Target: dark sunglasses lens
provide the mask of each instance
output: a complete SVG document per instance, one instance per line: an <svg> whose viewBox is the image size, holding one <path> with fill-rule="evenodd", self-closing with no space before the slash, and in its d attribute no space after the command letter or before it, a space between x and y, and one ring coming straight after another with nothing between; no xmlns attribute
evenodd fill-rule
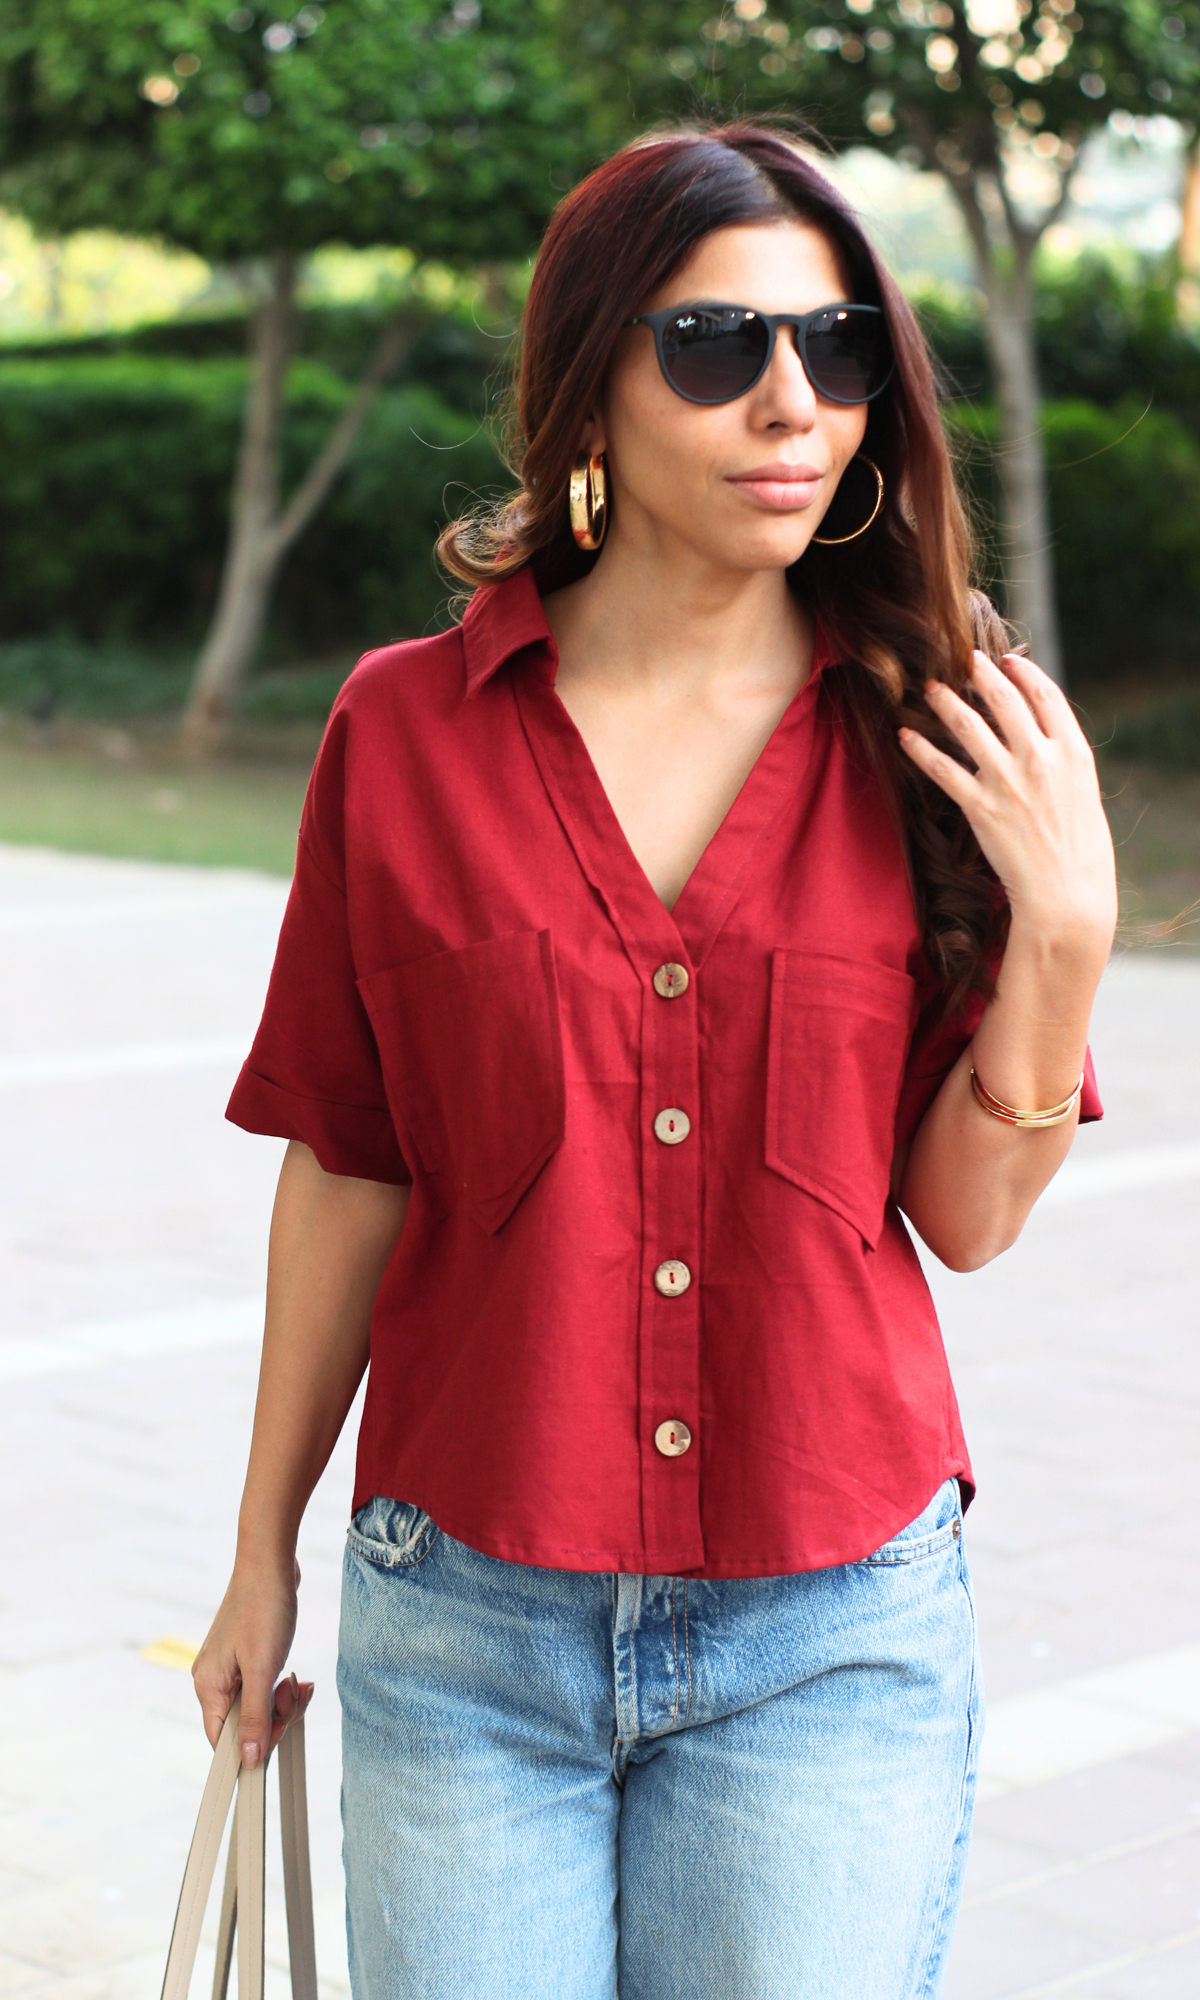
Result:
<svg viewBox="0 0 1200 2000"><path fill-rule="evenodd" d="M662 342L665 370L672 385L684 396L701 403L715 404L735 399L749 389L762 369L769 343L769 328L756 314L692 310L680 314L665 327Z"/></svg>
<svg viewBox="0 0 1200 2000"><path fill-rule="evenodd" d="M805 337L806 368L815 389L829 400L845 404L865 401L887 382L892 360L883 314L864 308L833 307L810 322Z"/></svg>

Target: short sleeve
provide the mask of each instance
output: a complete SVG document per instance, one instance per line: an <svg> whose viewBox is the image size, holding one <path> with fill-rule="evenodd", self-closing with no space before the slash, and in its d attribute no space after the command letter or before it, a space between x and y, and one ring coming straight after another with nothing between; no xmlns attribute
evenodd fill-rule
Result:
<svg viewBox="0 0 1200 2000"><path fill-rule="evenodd" d="M227 1107L226 1117L248 1131L303 1141L327 1172L406 1186L412 1178L399 1149L370 1022L357 989L344 877L341 813L343 755L335 715L315 768L301 823L296 870L281 929L262 1020Z"/></svg>
<svg viewBox="0 0 1200 2000"><path fill-rule="evenodd" d="M940 995L934 992L919 1014L910 1048L897 1111L895 1131L896 1148L908 1144L945 1079L971 1041L988 1004L982 995L973 991L954 1014L945 1017ZM1098 1092L1090 1047L1086 1054L1079 1122L1093 1122L1103 1117L1103 1108Z"/></svg>

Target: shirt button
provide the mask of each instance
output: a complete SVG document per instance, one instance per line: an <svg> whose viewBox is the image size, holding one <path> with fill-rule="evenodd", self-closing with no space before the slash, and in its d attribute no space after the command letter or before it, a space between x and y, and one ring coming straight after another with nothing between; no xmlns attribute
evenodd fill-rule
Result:
<svg viewBox="0 0 1200 2000"><path fill-rule="evenodd" d="M691 1442L691 1434L689 1428L682 1420L672 1419L664 1422L657 1427L654 1436L655 1445L660 1454L668 1457L681 1456L689 1449Z"/></svg>
<svg viewBox="0 0 1200 2000"><path fill-rule="evenodd" d="M687 1290L691 1282L691 1273L685 1262L672 1259L663 1261L655 1270L653 1280L658 1291L665 1296L679 1295Z"/></svg>
<svg viewBox="0 0 1200 2000"><path fill-rule="evenodd" d="M676 1107L670 1107L659 1112L655 1118L653 1127L656 1138L665 1145L677 1145L688 1137L691 1129L690 1120L684 1111Z"/></svg>
<svg viewBox="0 0 1200 2000"><path fill-rule="evenodd" d="M664 999L672 999L681 995L686 991L690 982L687 968L674 962L668 962L657 969L653 975L653 986L657 994Z"/></svg>

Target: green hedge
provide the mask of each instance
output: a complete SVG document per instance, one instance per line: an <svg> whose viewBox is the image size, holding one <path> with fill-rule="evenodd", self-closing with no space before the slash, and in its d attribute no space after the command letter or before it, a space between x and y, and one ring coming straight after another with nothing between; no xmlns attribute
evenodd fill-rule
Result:
<svg viewBox="0 0 1200 2000"><path fill-rule="evenodd" d="M0 342L0 359L72 361L104 359L243 360L247 352L249 324L243 312L195 317L183 316L113 332ZM487 333L458 311L435 312L413 305L413 338L390 383L393 388L419 383L431 388L453 407L477 416L486 403L486 385L503 363L507 342ZM370 304L307 306L298 315L299 358L320 363L354 383L360 377L391 315L390 305Z"/></svg>
<svg viewBox="0 0 1200 2000"><path fill-rule="evenodd" d="M0 640L13 664L0 677L12 687L33 685L45 664L12 643L53 635L63 702L92 708L69 691L88 676L72 644L98 649L96 689L112 680L115 706L139 705L116 691L134 653L152 647L179 667L204 632L219 577L246 365L233 357L110 356L0 361ZM1068 671L1080 684L1127 675L1144 666L1193 672L1200 621L1200 441L1182 421L1132 400L1113 409L1076 401L1048 405L1044 413L1059 594ZM382 395L329 502L290 555L277 592L263 662L310 659L421 632L444 616L447 590L431 559L436 530L469 493L496 489L505 477L487 430L424 384L410 382ZM327 365L305 360L293 372L286 429L286 478L297 480L352 393L347 380ZM982 516L995 510L995 412L957 405L952 416Z"/></svg>
<svg viewBox="0 0 1200 2000"><path fill-rule="evenodd" d="M64 632L94 645L147 644L187 647L202 634L214 598L224 541L246 370L241 361L112 356L81 360L0 361L0 640ZM280 580L267 655L296 657L421 631L438 616L447 592L430 559L435 533L464 492L494 487L505 475L485 430L423 385L413 384L381 395L331 500L294 549ZM285 436L285 475L289 485L300 477L353 391L326 366L306 361L293 370Z"/></svg>
<svg viewBox="0 0 1200 2000"><path fill-rule="evenodd" d="M108 718L131 716L180 706L186 694L195 655L112 644L96 647L63 634L0 643L0 711L24 711L46 720L60 708L73 715Z"/></svg>
<svg viewBox="0 0 1200 2000"><path fill-rule="evenodd" d="M1102 746L1111 756L1149 764L1161 770L1182 773L1200 771L1200 694L1186 693L1161 698L1142 711L1119 719L1108 743Z"/></svg>
<svg viewBox="0 0 1200 2000"><path fill-rule="evenodd" d="M127 718L180 707L185 699L195 665L194 652L107 645L94 647L69 636L52 635L30 640L0 642L0 711L24 712L47 721L61 710L74 716L110 719ZM240 704L243 715L265 722L324 722L343 681L355 662L355 649L349 648L334 659L317 666L269 669L255 673Z"/></svg>
<svg viewBox="0 0 1200 2000"><path fill-rule="evenodd" d="M1068 679L1081 684L1134 676L1140 669L1200 671L1200 439L1178 419L1132 402L1109 410L1076 401L1043 406L1043 425L1050 475L1050 500L1058 601ZM964 465L983 519L996 517L995 446L999 431L995 411L956 406L950 424L966 447Z"/></svg>

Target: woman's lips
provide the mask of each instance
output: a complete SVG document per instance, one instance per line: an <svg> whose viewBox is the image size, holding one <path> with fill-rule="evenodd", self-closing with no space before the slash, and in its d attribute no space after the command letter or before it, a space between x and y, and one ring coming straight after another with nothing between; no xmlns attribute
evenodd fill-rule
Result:
<svg viewBox="0 0 1200 2000"><path fill-rule="evenodd" d="M814 498L823 475L817 469L806 464L771 462L741 475L731 475L727 481L771 511L795 511L807 506Z"/></svg>

